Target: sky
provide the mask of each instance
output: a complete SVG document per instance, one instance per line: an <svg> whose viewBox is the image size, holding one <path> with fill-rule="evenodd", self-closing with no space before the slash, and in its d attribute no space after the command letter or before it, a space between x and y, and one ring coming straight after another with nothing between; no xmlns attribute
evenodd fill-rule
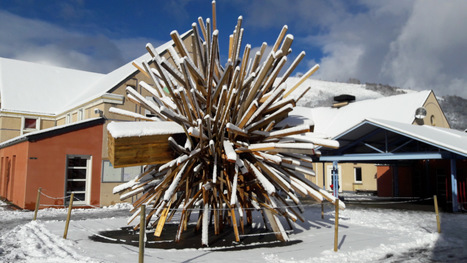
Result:
<svg viewBox="0 0 467 263"><path fill-rule="evenodd" d="M307 54L294 73L303 73L318 63L321 67L311 78L323 80L345 82L352 78L362 82L379 83L404 88L418 90L433 89L436 95L455 95L467 98L467 35L464 30L467 23L467 1L459 0L443 1L425 0L402 1L354 0L258 0L254 1L240 0L217 0L216 5L216 21L219 31L221 63L227 63L228 37L233 31L239 16L243 17L242 24L244 31L241 53L246 43L250 44L255 52L265 41L271 48L284 25L288 27L287 33L295 36L288 64L303 50ZM171 1L149 0L132 1L128 0L101 1L81 0L47 0L1 0L0 5L0 57L16 59L102 73L107 73L146 53L145 46L147 42L157 46L171 40L169 33L176 29L180 34L191 29L191 24L198 21L198 17L213 19L211 0L175 0Z"/></svg>

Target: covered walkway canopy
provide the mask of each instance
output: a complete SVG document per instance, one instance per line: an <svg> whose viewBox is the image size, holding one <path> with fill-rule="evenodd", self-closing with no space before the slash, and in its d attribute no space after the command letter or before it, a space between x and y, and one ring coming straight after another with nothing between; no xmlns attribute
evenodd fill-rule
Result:
<svg viewBox="0 0 467 263"><path fill-rule="evenodd" d="M459 207L458 199L457 174L457 160L467 160L467 133L451 129L422 125L414 125L385 120L373 119L367 119L333 138L339 141L340 145L340 149L321 149L322 155L319 161L328 162L344 162L395 163L406 160L450 160L450 176L452 196L452 207L453 211L458 211ZM394 181L398 179L396 174Z"/></svg>

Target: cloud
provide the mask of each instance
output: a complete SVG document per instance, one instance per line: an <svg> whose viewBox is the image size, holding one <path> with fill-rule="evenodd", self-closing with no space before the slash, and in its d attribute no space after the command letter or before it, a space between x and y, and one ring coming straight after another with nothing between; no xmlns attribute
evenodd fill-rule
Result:
<svg viewBox="0 0 467 263"><path fill-rule="evenodd" d="M463 26L467 21L467 1L451 1L442 3L431 1L420 1L415 4L411 16L396 39L391 43L382 72L388 79L392 79L396 85L417 89L434 89L438 95L454 94L467 97L467 53L465 49L467 45L467 36L463 31Z"/></svg>
<svg viewBox="0 0 467 263"><path fill-rule="evenodd" d="M280 0L258 1L251 1L237 0L238 3L247 7L242 11L246 12L245 16L247 17L246 22L253 27L264 29L273 27L280 28L285 24L289 25L302 32L308 32L317 27L325 28L327 24L331 24L340 19L345 13L345 2L320 0L310 1L294 0L286 1Z"/></svg>
<svg viewBox="0 0 467 263"><path fill-rule="evenodd" d="M345 81L351 78L358 78L363 81L370 82L388 82L392 84L390 79L384 79L381 73L381 69L390 47L390 43L397 37L402 27L409 16L411 8L410 2L399 2L391 3L381 2L380 6L371 1L365 8L358 12L347 10L345 15L340 19L335 21L327 26L327 30L322 33L309 35L301 41L320 46L323 52L323 57L320 59L321 69L317 72L316 77L327 80L338 81Z"/></svg>
<svg viewBox="0 0 467 263"><path fill-rule="evenodd" d="M151 42L156 45L161 44L159 41L145 38L111 39L101 34L88 34L70 31L60 26L34 19L23 18L4 11L0 11L0 23L4 25L9 24L0 31L0 56L16 59L48 64L58 66L96 72L107 73L119 67L135 58L145 54L145 44Z"/></svg>
<svg viewBox="0 0 467 263"><path fill-rule="evenodd" d="M432 89L439 95L453 94L467 97L467 74L467 54L464 50L467 45L467 35L462 33L462 27L467 21L467 1L451 1L447 3L434 1L401 1L397 2L377 1L362 1L363 9L358 13L348 9L340 20L333 20L322 33L316 34L312 32L302 38L303 42L319 46L323 52L323 56L320 60L321 67L314 77L321 79L335 81L345 81L350 78L357 78L364 82L372 82L388 84L395 86L417 90Z"/></svg>

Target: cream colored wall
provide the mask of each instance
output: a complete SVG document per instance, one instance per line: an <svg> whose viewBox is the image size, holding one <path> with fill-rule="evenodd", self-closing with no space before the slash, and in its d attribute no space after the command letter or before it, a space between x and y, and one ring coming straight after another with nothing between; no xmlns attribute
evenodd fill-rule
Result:
<svg viewBox="0 0 467 263"><path fill-rule="evenodd" d="M340 163L338 164L341 168L342 183L340 191L355 191L359 190L364 191L377 191L377 186L376 175L377 169L374 164L356 163ZM325 182L325 189L330 191L329 186L333 183L328 181L328 177L327 172L329 168L334 164L330 163L324 163L324 168L322 162L315 162L314 165L315 177L306 177L309 179L320 187L323 188L323 178ZM359 166L362 170L362 182L360 183L355 182L354 168Z"/></svg>
<svg viewBox="0 0 467 263"><path fill-rule="evenodd" d="M41 123L40 125L41 129L45 129L53 127L55 127L55 120L47 120L41 119Z"/></svg>
<svg viewBox="0 0 467 263"><path fill-rule="evenodd" d="M107 206L122 202L119 200L119 195L114 195L113 192L113 188L122 183L101 183L100 194L100 205L103 206Z"/></svg>
<svg viewBox="0 0 467 263"><path fill-rule="evenodd" d="M342 173L343 179L344 191L355 191L359 190L372 191L377 191L377 183L376 179L377 169L374 164L354 163L342 163ZM355 173L353 168L360 167L362 172L362 183L355 182Z"/></svg>
<svg viewBox="0 0 467 263"><path fill-rule="evenodd" d="M426 117L420 120L416 120L411 124L426 125L435 126L439 127L450 128L448 121L437 100L436 97L433 92L431 92L428 97L424 104L422 106L426 109L427 113Z"/></svg>
<svg viewBox="0 0 467 263"><path fill-rule="evenodd" d="M21 132L21 117L11 117L4 116L0 117L0 142L2 142L11 139L15 137L20 136Z"/></svg>
<svg viewBox="0 0 467 263"><path fill-rule="evenodd" d="M57 127L58 126L67 124L66 123L66 117L60 117L62 118L58 118L56 122Z"/></svg>
<svg viewBox="0 0 467 263"><path fill-rule="evenodd" d="M450 126L433 92L431 92L427 100L424 105L427 111L427 115L424 120L424 122L428 125L430 125L440 127L450 128Z"/></svg>
<svg viewBox="0 0 467 263"><path fill-rule="evenodd" d="M22 117L31 118L37 118L41 121L38 124L41 130L55 126L55 120L48 117L33 115L10 114L10 116L0 116L0 142L3 142L21 135L22 121Z"/></svg>

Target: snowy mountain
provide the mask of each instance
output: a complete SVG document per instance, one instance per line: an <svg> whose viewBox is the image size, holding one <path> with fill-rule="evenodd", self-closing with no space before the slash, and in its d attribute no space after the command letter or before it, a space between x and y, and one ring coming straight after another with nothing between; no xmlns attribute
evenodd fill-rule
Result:
<svg viewBox="0 0 467 263"><path fill-rule="evenodd" d="M402 89L386 85L370 83L361 84L356 83L344 83L324 81L311 79L307 79L303 84L301 90L311 86L311 89L298 101L297 106L312 107L316 107L331 106L334 102L333 98L338 95L347 94L355 96L357 101L372 99L414 92L413 90L407 89ZM467 129L467 100L457 96L436 96L450 124L453 129L463 130ZM287 80L288 85L293 85L300 79L294 77ZM299 89L296 93L300 93Z"/></svg>
<svg viewBox="0 0 467 263"><path fill-rule="evenodd" d="M443 97L437 97L439 101L440 105L444 112L451 126L451 128L461 130L467 130L467 99L457 96L445 96Z"/></svg>

